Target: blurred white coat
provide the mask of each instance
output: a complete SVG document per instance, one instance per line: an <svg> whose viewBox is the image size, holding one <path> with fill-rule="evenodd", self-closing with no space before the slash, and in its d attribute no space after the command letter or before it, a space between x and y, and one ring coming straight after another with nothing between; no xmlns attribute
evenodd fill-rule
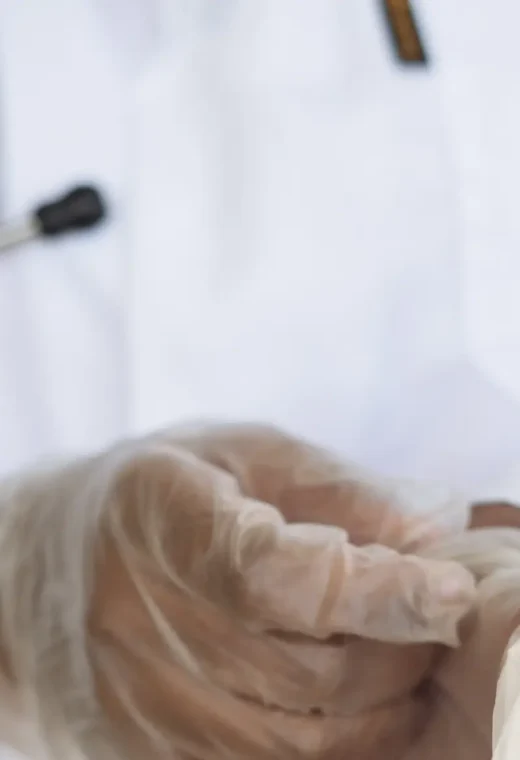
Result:
<svg viewBox="0 0 520 760"><path fill-rule="evenodd" d="M57 450L92 447L126 433L199 416L271 421L387 472L445 480L494 496L519 495L515 463L520 461L520 96L520 7L512 0L439 0L414 4L431 65L405 68L396 61L378 0L1 0L0 13L0 217L10 219L78 181L93 180L106 192L112 211L110 223L94 234L28 246L0 261L0 470L5 471Z"/></svg>

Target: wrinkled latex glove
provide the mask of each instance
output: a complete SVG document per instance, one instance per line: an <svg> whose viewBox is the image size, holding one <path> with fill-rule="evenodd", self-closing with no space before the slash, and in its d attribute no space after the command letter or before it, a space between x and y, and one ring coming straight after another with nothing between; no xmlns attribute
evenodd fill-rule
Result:
<svg viewBox="0 0 520 760"><path fill-rule="evenodd" d="M353 545L378 544L404 551L416 549L418 545L434 540L445 531L452 532L466 529L470 516L470 502L463 496L439 484L384 477L342 459L323 449L267 426L234 424L200 427L175 431L173 440L203 459L232 474L244 495L275 505L288 522L332 525L343 528Z"/></svg>
<svg viewBox="0 0 520 760"><path fill-rule="evenodd" d="M384 480L338 460L325 451L267 427L230 425L167 436L164 440L193 454L198 460L191 475L193 489L198 487L200 510L211 513L214 535L221 537L217 552L229 562L233 554L243 587L238 612L260 630L279 629L324 638L336 633L352 634L384 641L405 642L434 641L457 645L457 626L475 598L474 582L469 573L456 563L432 561L401 553L436 538L442 530L439 514L444 510L456 511L452 494L414 487L401 481ZM428 515L416 516L417 500L429 496ZM204 470L204 462L232 476L231 481L214 470ZM197 530L197 517L192 510L192 530ZM220 494L219 509L215 507L215 494ZM467 517L461 503L457 514ZM202 505L203 493L209 501Z"/></svg>
<svg viewBox="0 0 520 760"><path fill-rule="evenodd" d="M124 674L111 677L100 667L99 690L108 714L122 722L128 738L136 734L136 726L118 695L117 678L134 684L133 701L150 720L183 732L196 712L180 685L190 676L205 682L211 705L206 733L225 745L225 713L234 717L232 741L250 758L257 757L248 743L255 724L298 751L318 752L334 738L324 717L317 722L304 717L312 712L354 715L385 695L385 683L392 684L388 697L395 698L395 675L399 677L399 691L406 694L432 665L432 650L424 642L457 645L457 628L475 600L475 580L462 566L399 553L439 535L436 520L409 515L414 499L424 506L418 490L374 477L342 463L322 451L276 431L256 427L232 426L220 428L162 432L132 444L116 454L122 463L110 493L112 527L131 536L131 548L125 553L108 537L100 560L90 619L92 639L121 661ZM404 704L399 718L381 716L369 739L384 747L389 734L416 730L415 705ZM427 506L441 508L454 503L436 491ZM172 661L170 643L175 638L177 655ZM403 664L411 660L417 665L408 672ZM282 713L265 710L266 705L284 709ZM364 734L358 732L355 746L359 748Z"/></svg>

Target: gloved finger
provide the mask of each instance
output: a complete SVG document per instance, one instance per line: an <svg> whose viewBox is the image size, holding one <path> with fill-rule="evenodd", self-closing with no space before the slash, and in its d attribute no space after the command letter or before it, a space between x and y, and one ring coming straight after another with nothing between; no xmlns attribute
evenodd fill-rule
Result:
<svg viewBox="0 0 520 760"><path fill-rule="evenodd" d="M458 643L457 625L470 609L475 599L475 583L471 574L458 563L429 560L410 555L402 555L390 549L375 545L359 548L348 545L339 529L304 525L288 525L284 523L263 523L258 516L250 529L241 525L243 546L245 550L238 563L244 582L241 613L264 628L299 631L315 638L326 638L337 633L355 634L367 638L399 643L424 642L440 642L453 646ZM256 552L247 552L247 545L255 546Z"/></svg>
<svg viewBox="0 0 520 760"><path fill-rule="evenodd" d="M447 528L465 528L469 508L468 501L450 490L436 485L379 477L320 448L270 427L258 425L220 425L179 432L171 431L167 434L171 439L203 459L231 473L236 479L242 492L247 496L277 506L288 522L318 523L338 526L347 531L351 542L357 545L377 543L403 550L413 550L419 544L436 538Z"/></svg>
<svg viewBox="0 0 520 760"><path fill-rule="evenodd" d="M221 757L222 752L232 748L248 758L347 756L372 756L374 747L382 749L388 741L393 750L400 747L395 740L401 738L406 746L415 732L421 713L421 703L413 700L391 702L373 713L342 715L291 714L283 709L271 709L263 703L239 698L236 693L224 691L188 675L170 662L139 657L132 648L118 642L115 651L117 658L106 657L97 662L98 693L107 716L118 728L123 737L133 743L144 743L143 751L149 750L151 742L146 735L147 729L164 737L175 737L177 748L181 740L191 756ZM264 754L259 754L262 736L280 740L268 744ZM277 684L277 672L268 669L266 681ZM136 721L134 713L138 711L146 720ZM255 685L262 681L261 673L257 673ZM128 709L129 702L134 706L133 712ZM300 687L300 692L305 696L306 690ZM201 738L201 724L205 727ZM215 744L219 750L213 754ZM102 654L114 654L105 650ZM297 749L288 753L288 748Z"/></svg>
<svg viewBox="0 0 520 760"><path fill-rule="evenodd" d="M140 555L131 560L170 583L202 596L239 617L256 630L278 629L301 632L316 638L325 638L335 633L349 633L385 641L408 642L436 641L456 645L458 623L472 605L475 584L470 573L457 564L402 555L380 546L352 547L343 530L330 526L287 524L278 510L269 505L243 498L231 478L186 452L165 446L150 448L136 457L119 479L118 495L130 540L121 545L141 546Z"/></svg>

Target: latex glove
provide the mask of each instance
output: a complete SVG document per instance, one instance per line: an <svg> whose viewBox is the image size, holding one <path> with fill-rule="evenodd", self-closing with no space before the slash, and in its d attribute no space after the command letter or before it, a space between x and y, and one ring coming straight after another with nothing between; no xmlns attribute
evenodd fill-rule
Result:
<svg viewBox="0 0 520 760"><path fill-rule="evenodd" d="M197 426L183 430L176 430L165 435L203 459L232 474L243 494L276 506L288 522L325 524L343 528L348 534L350 542L357 546L376 543L403 551L415 549L421 543L433 540L444 531L465 530L470 518L470 503L467 498L439 484L383 477L344 460L323 449L271 427L247 424Z"/></svg>
<svg viewBox="0 0 520 760"><path fill-rule="evenodd" d="M490 556L501 566L509 552L511 569L491 573L480 583L475 613L465 621L462 645L457 649L424 645L419 647L387 645L367 640L346 642L345 650L361 662L365 676L356 710L349 711L349 694L344 695L345 713L340 716L328 715L316 725L307 717L279 717L287 734L292 732L302 737L300 745L302 753L310 737L318 744L317 758L353 757L365 760L378 760L382 757L398 760L491 760L493 716L500 670L512 635L520 636L520 530L518 535L495 536L503 550ZM504 503L476 504L471 511L470 528L520 528L520 508ZM489 547L489 535L473 535L468 560L478 546Z"/></svg>
<svg viewBox="0 0 520 760"><path fill-rule="evenodd" d="M326 452L276 430L260 426L232 425L194 430L190 433L166 434L164 440L233 476L227 483L216 470L205 494L220 482L227 490L228 505L220 514L214 510L212 517L222 525L222 551L229 551L234 543L258 543L259 530L265 530L261 551L243 560L249 598L245 605L253 607L257 623L265 616L264 628L279 628L324 638L338 632L397 642L437 641L453 645L457 643L457 625L474 598L474 586L467 573L456 564L433 564L413 556L404 556L388 548L404 551L435 538L442 529L439 517L442 510L467 517L451 493L413 487L400 481L385 480L338 460ZM427 493L428 515L416 516L419 493L423 510ZM251 539L245 534L248 518L251 522Z"/></svg>
<svg viewBox="0 0 520 760"><path fill-rule="evenodd" d="M381 643L368 661L363 655L367 638L383 642L411 643L422 674L431 664L431 651L417 646L417 642L457 643L457 626L475 601L473 577L458 564L405 556L388 547L403 548L437 532L432 522L400 514L403 490L340 463L319 450L269 429L232 427L185 432L165 431L117 452L119 472L110 491L110 510L90 618L93 651L104 653L97 670L99 692L106 710L133 742L143 741L144 725L160 726L161 735L197 736L206 747L204 757L219 757L217 747L233 745L240 757L292 757L290 751L320 749L328 731L314 724L295 732L291 721L254 705L271 705L303 713L318 710L354 713L372 699L369 674L380 676L404 670L402 658L388 658L388 644ZM138 726L120 694L132 683L132 701L144 719ZM406 705L401 722L413 730L415 717ZM124 553L113 537L126 533L130 540ZM340 634L341 646L317 644ZM414 685L421 676L415 672L400 688ZM344 634L357 634L345 648ZM375 732L384 741L387 725ZM203 710L205 733L198 728ZM188 743L189 752L198 757L196 749Z"/></svg>

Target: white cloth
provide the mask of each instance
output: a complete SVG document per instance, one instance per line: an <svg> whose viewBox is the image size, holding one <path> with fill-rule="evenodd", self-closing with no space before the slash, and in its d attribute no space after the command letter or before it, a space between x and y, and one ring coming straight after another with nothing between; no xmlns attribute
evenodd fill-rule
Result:
<svg viewBox="0 0 520 760"><path fill-rule="evenodd" d="M520 746L520 687L518 675L519 669L519 651L520 643L516 635L516 641L510 642L509 648L505 656L497 690L497 698L495 703L493 719L493 755L492 760L511 760L518 757Z"/></svg>
<svg viewBox="0 0 520 760"><path fill-rule="evenodd" d="M516 209L520 172L520 108L514 96L520 71L519 6L512 0L442 0L414 3L433 64L423 69L397 65L377 0L66 0L4 0L0 5L0 73L1 215L7 219L78 180L92 179L106 191L112 208L111 222L95 234L30 245L0 263L0 468L4 471L58 450L91 447L126 432L198 416L270 420L378 468L394 473L452 481L482 494L520 496L514 463L520 462L520 216Z"/></svg>

